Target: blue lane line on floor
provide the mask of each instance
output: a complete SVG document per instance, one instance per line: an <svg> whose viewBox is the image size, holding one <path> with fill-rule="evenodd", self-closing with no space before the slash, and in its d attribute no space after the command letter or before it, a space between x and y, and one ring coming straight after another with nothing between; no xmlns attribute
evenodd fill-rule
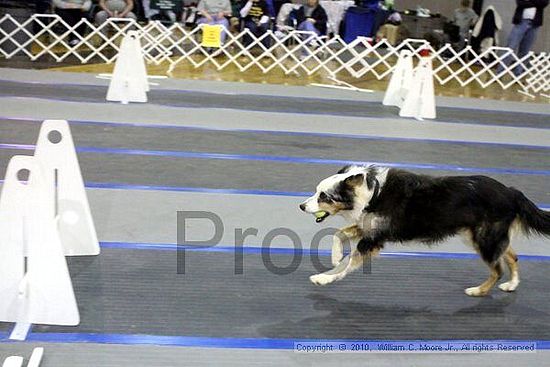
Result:
<svg viewBox="0 0 550 367"><path fill-rule="evenodd" d="M60 343L87 343L133 345L147 345L189 347L240 349L261 349L294 350L296 343L369 343L375 344L398 343L407 345L407 343L424 343L445 345L449 343L471 344L506 343L528 344L535 343L537 350L550 350L550 340L462 340L359 340L337 339L330 340L308 339L259 338L237 338L181 336L142 335L122 334L69 333L37 333L33 332L27 337L27 342Z"/></svg>
<svg viewBox="0 0 550 367"><path fill-rule="evenodd" d="M372 162L336 159L325 159L305 157L234 154L184 151L168 151L112 148L96 147L76 147L77 153L87 153L129 155L199 159L232 160L257 161L265 161L282 163L305 164L336 165L340 166L349 164L360 165L368 165L372 164L385 167L394 168L449 171L469 173L487 173L509 175L540 175L545 176L550 175L550 170L516 169L512 168L484 167L465 167L456 165L438 164L387 162ZM0 149L5 149L28 150L33 151L36 147L35 145L21 144L0 143Z"/></svg>
<svg viewBox="0 0 550 367"><path fill-rule="evenodd" d="M284 191L253 189L220 189L214 188L192 187L161 186L149 185L139 185L131 184L113 183L85 182L85 187L95 189L129 190L179 192L202 193L224 195L242 195L265 196L276 196L301 197L307 197L313 194L311 192L294 192ZM4 184L4 180L0 180L0 184Z"/></svg>
<svg viewBox="0 0 550 367"><path fill-rule="evenodd" d="M105 241L100 243L101 248L136 250L146 250L169 251L183 250L187 251L198 252L228 253L233 254L238 250L246 254L262 254L263 251L267 251L271 254L294 255L300 254L308 256L312 255L327 256L331 256L331 250L303 248L290 248L270 247L244 246L240 248L224 245L220 246L216 245L211 246L181 245L166 243L145 243L123 242L115 242ZM445 259L453 259L474 260L479 259L479 255L471 253L431 252L410 252L381 252L379 256L391 258L422 258ZM545 262L550 260L550 256L542 255L524 255L518 254L519 260Z"/></svg>
<svg viewBox="0 0 550 367"><path fill-rule="evenodd" d="M476 142L461 140L456 140L421 138L387 137L373 135L359 134L345 134L339 133L317 132L284 131L278 130L240 129L226 129L207 127L160 124L126 122L108 122L88 120L70 120L70 124L77 124L120 127L125 126L158 129L164 128L169 129L196 131L229 132L275 135L317 137L323 137L349 139L355 139L379 141L388 141L439 144L452 144L474 146L488 146L523 149L550 149L550 145L542 145L484 142ZM0 116L0 120L26 121L29 122L42 123L42 120L27 118L4 117Z"/></svg>

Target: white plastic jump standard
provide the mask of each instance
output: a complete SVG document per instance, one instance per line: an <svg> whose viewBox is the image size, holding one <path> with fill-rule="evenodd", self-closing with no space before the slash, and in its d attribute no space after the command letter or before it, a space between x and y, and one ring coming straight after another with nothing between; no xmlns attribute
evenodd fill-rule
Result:
<svg viewBox="0 0 550 367"><path fill-rule="evenodd" d="M48 181L56 184L48 187L53 190L55 201L55 215L58 220L57 224L65 256L99 255L100 249L95 228L85 190L84 184L69 125L66 120L45 120L42 125L36 147L35 156L39 161Z"/></svg>
<svg viewBox="0 0 550 367"><path fill-rule="evenodd" d="M412 84L413 68L412 53L408 50L403 50L399 56L397 64L394 70L383 100L383 105L394 106L401 108L403 103Z"/></svg>
<svg viewBox="0 0 550 367"><path fill-rule="evenodd" d="M418 65L414 70L412 84L403 103L402 107L399 114L402 117L413 117L420 120L425 118L432 119L436 118L435 96L434 91L432 61L430 57L422 57Z"/></svg>
<svg viewBox="0 0 550 367"><path fill-rule="evenodd" d="M26 367L39 367L41 361L44 353L44 348L40 347L36 347L38 348L34 348L33 352ZM2 367L23 367L23 357L19 356L9 356L3 363Z"/></svg>
<svg viewBox="0 0 550 367"><path fill-rule="evenodd" d="M147 102L147 94L149 87L145 63L139 37L137 31L129 31L122 42L106 98L109 101L119 102L126 104L130 102L139 102L143 103Z"/></svg>
<svg viewBox="0 0 550 367"><path fill-rule="evenodd" d="M2 366L3 367L22 367L23 365L23 357L19 356L11 356L7 358L6 358Z"/></svg>
<svg viewBox="0 0 550 367"><path fill-rule="evenodd" d="M40 364L44 353L44 348L40 347L36 347L38 348L34 348L33 352L29 360L27 367L39 367Z"/></svg>
<svg viewBox="0 0 550 367"><path fill-rule="evenodd" d="M53 187L54 183L47 178L38 158L29 156L13 156L8 166L5 180L0 197L0 295L0 321L31 324L77 325L79 321L79 313L54 215L54 206L55 200ZM28 180L21 176L25 171L28 175Z"/></svg>

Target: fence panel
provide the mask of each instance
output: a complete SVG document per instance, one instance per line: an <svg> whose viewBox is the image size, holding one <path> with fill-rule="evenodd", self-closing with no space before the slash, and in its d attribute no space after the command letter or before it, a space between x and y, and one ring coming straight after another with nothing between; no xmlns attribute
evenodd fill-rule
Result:
<svg viewBox="0 0 550 367"><path fill-rule="evenodd" d="M168 26L156 21L143 25L132 20L112 18L99 27L83 19L72 28L57 15L36 14L21 23L8 14L0 19L0 55L8 59L18 55L25 55L34 61L49 55L59 63L72 56L84 63L100 60L106 63L112 63L116 60L121 40L128 30L134 29L138 31L146 61L154 65L167 64L169 74L179 65L186 63L198 68L210 63L220 70L233 66L242 72L255 67L265 74L277 68L286 74L305 74L326 73L333 79L345 73L356 79L371 75L380 80L391 74L401 50L409 50L417 60L428 50L434 66L434 78L441 86L454 81L463 87L475 83L484 89L495 84L506 90L515 85L526 95L538 94L547 97L550 92L550 53L531 53L520 58L510 48L492 47L478 54L469 47L456 51L448 43L436 51L426 40L408 39L393 47L386 39L375 42L368 38L360 37L347 44L339 35L330 38L296 30L268 31L258 38L246 28L236 35L223 28L227 38L222 47L213 52L201 46L201 25L189 30L178 23ZM38 25L38 32L33 34L28 30L33 23ZM68 38L76 38L79 42L73 46L68 43ZM83 36L77 30L81 25L88 30Z"/></svg>

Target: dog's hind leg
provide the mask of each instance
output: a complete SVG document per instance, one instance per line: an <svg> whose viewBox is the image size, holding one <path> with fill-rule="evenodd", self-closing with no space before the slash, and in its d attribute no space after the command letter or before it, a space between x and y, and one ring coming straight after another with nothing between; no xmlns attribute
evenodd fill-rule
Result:
<svg viewBox="0 0 550 367"><path fill-rule="evenodd" d="M496 283L501 277L503 272L501 260L497 260L494 264L489 264L490 271L490 276L485 282L480 285L476 287L472 287L465 289L465 293L469 296L484 296L493 288Z"/></svg>
<svg viewBox="0 0 550 367"><path fill-rule="evenodd" d="M504 259L507 265L510 272L510 280L501 284L498 286L502 291L511 292L515 291L520 283L519 274L519 267L517 255L510 245L505 252Z"/></svg>
<svg viewBox="0 0 550 367"><path fill-rule="evenodd" d="M331 259L332 265L336 267L342 261L343 257L344 243L349 242L360 237L361 233L360 229L357 225L353 225L342 229L335 233L333 237L333 242L331 255Z"/></svg>
<svg viewBox="0 0 550 367"><path fill-rule="evenodd" d="M490 276L485 282L478 286L465 289L465 293L470 296L482 296L486 295L501 277L503 273L503 256L507 248L509 248L509 230L511 222L505 221L490 223L482 223L472 231L472 239L478 252L482 258L488 265L490 269Z"/></svg>

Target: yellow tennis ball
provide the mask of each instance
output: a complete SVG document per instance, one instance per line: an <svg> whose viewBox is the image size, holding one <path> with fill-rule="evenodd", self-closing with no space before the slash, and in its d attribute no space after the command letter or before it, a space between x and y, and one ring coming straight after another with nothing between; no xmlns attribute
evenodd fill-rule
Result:
<svg viewBox="0 0 550 367"><path fill-rule="evenodd" d="M318 211L314 214L316 218L320 218L324 217L327 213L324 211Z"/></svg>

